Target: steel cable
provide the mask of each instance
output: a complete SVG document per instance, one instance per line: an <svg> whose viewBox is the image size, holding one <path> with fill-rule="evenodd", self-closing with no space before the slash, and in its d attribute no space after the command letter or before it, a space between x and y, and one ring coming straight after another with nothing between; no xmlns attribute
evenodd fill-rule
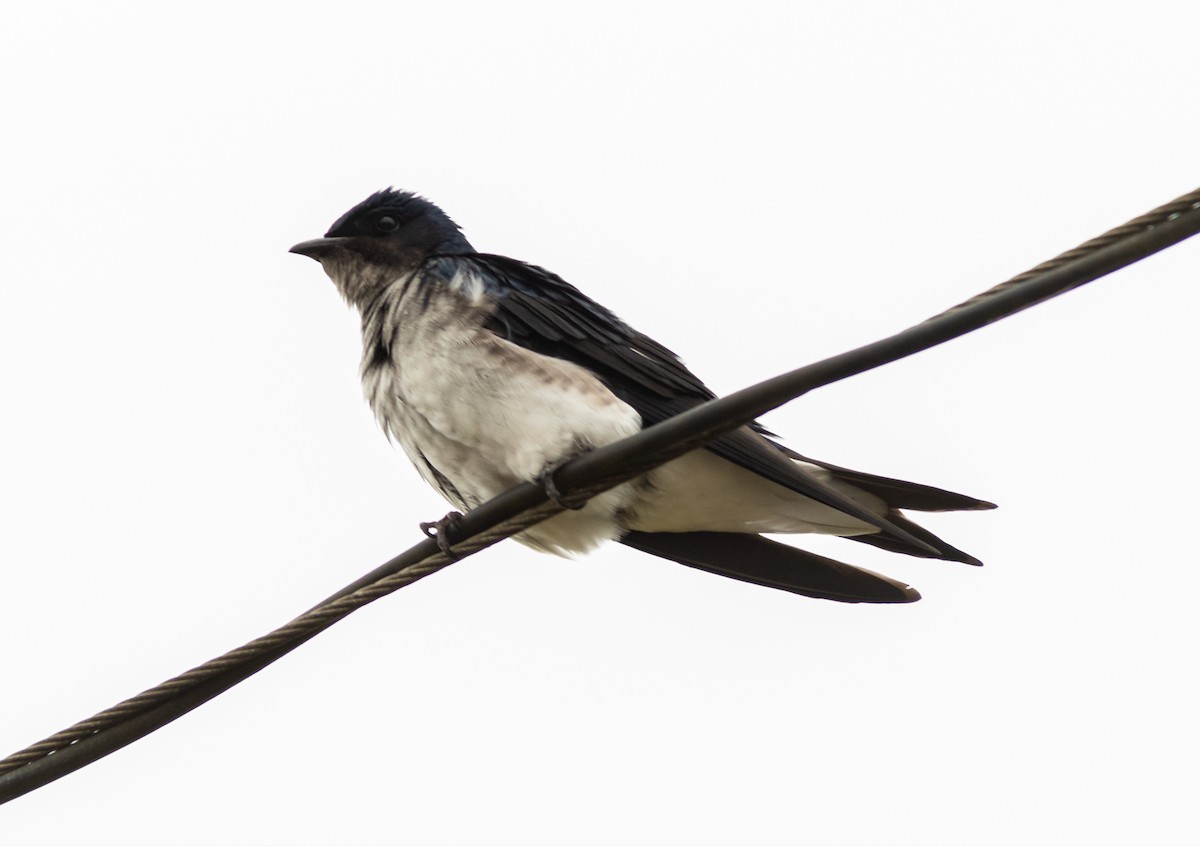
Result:
<svg viewBox="0 0 1200 847"><path fill-rule="evenodd" d="M899 359L967 333L1091 281L1200 232L1200 188L1062 254L898 334L790 372L710 402L563 465L554 475L560 492L569 499L587 498L643 473L816 388ZM137 740L249 677L355 610L558 513L562 507L548 501L542 486L525 482L472 510L444 532L453 555L440 550L436 541L427 538L278 629L0 760L0 804L27 793Z"/></svg>

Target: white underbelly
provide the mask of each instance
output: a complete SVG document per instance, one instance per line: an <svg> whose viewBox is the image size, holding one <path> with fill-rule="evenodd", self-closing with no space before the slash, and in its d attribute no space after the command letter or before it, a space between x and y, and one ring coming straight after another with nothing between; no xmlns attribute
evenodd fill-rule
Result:
<svg viewBox="0 0 1200 847"><path fill-rule="evenodd" d="M536 480L545 469L584 450L606 445L641 430L640 416L601 385L589 372L571 363L541 356L488 335L467 346L397 348L394 365L364 370L364 391L382 427L404 450L425 480L459 509L471 509L519 483ZM521 534L516 540L544 550L566 554L585 551L621 533L616 517L634 496L630 485L621 486L593 498L584 509L565 512Z"/></svg>
<svg viewBox="0 0 1200 847"><path fill-rule="evenodd" d="M706 450L696 450L670 462L649 474L650 483L632 505L626 528L649 532L677 532L700 531L733 532L821 533L845 536L875 532L877 528L755 474ZM887 507L881 499L855 488L837 483L822 469L803 462L803 467L847 496L881 516L886 514Z"/></svg>

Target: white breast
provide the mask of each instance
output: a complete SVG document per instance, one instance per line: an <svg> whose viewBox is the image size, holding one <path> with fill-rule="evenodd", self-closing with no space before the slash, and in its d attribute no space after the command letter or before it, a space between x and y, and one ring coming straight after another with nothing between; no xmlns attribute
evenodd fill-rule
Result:
<svg viewBox="0 0 1200 847"><path fill-rule="evenodd" d="M638 431L642 422L637 412L606 389L589 371L569 362L542 356L498 337L482 327L488 308L478 280L462 274L430 291L418 275L403 278L390 285L380 304L364 321L363 381L365 394L383 429L400 444L423 477L460 509L473 507L519 482L536 479L546 467L583 450L607 444ZM633 496L627 485L593 499L584 510L563 514L528 531L518 540L554 552L580 552L619 533L615 515ZM382 342L387 356L376 352Z"/></svg>

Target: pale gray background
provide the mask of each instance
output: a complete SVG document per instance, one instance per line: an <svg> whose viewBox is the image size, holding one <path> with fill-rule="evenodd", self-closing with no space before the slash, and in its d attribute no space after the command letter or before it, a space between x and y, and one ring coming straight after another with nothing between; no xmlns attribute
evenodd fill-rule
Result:
<svg viewBox="0 0 1200 847"><path fill-rule="evenodd" d="M891 333L1200 183L1195 3L1037 3L1011 3L403 3L210 4L200 13L154 3L11 3L0 35L4 100L0 365L3 380L0 754L15 749L272 628L419 538L415 524L447 509L377 431L357 386L358 324L315 264L285 251L388 183L420 191L448 209L479 248L538 262L558 272L676 350L720 393ZM1188 843L1195 833L1197 566L1195 547L1197 241L948 346L816 393L769 416L767 423L812 456L995 499L999 512L930 517L928 525L989 563L983 570L886 554L845 540L803 544L913 582L926 598L910 607L842 606L724 580L610 546L581 561L555 560L507 543L365 610L247 683L135 746L0 810L0 838L10 844L719 844L950 845Z"/></svg>

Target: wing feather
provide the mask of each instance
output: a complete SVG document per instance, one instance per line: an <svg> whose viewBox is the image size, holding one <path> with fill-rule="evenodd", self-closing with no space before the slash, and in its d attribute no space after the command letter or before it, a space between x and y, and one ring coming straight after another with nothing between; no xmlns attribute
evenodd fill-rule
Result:
<svg viewBox="0 0 1200 847"><path fill-rule="evenodd" d="M509 258L487 254L470 254L455 259L469 263L484 280L497 306L485 325L490 331L526 349L581 365L595 374L613 393L640 413L644 427L658 423L714 398L715 394L681 362L674 352L624 323L614 314L550 271ZM876 515L793 462L799 456L765 437L766 429L756 423L719 437L707 446L710 451L762 477L879 528L879 536L895 549L927 556L963 555L950 546L931 542L929 532L914 533L904 524ZM858 473L865 490L895 494L908 486L915 490L936 492L940 490ZM856 473L812 461L830 469L837 479ZM945 492L955 502L982 503ZM900 505L884 496L889 505Z"/></svg>

